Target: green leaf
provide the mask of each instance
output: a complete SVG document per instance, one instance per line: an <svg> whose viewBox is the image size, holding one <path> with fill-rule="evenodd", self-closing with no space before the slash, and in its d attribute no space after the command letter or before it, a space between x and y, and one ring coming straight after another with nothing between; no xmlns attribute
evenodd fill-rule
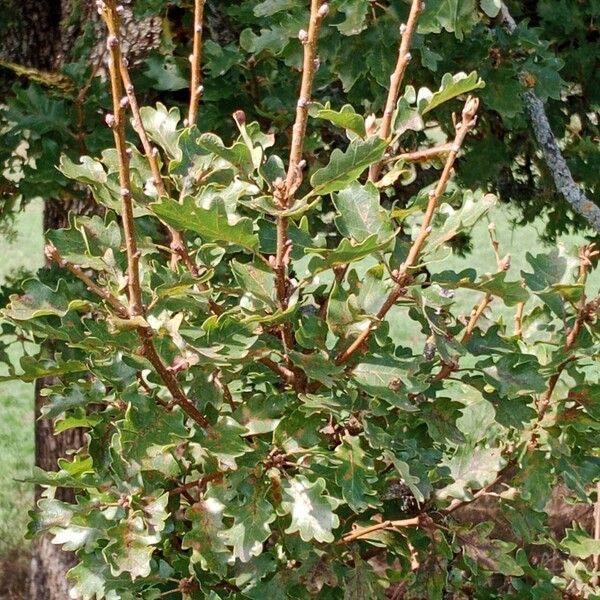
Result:
<svg viewBox="0 0 600 600"><path fill-rule="evenodd" d="M508 398L544 392L546 388L546 380L540 373L540 365L535 356L524 354L511 354L500 357L493 366L483 368L486 381L496 389L500 395Z"/></svg>
<svg viewBox="0 0 600 600"><path fill-rule="evenodd" d="M311 184L314 188L311 194L322 195L344 189L356 180L365 169L382 158L387 146L387 142L377 137L371 137L364 141L357 139L351 142L345 153L336 148L332 153L328 165L316 171L311 178Z"/></svg>
<svg viewBox="0 0 600 600"><path fill-rule="evenodd" d="M364 185L355 182L346 189L334 195L333 202L339 214L335 221L337 228L343 236L350 237L358 242L362 242L373 235L377 236L378 241L389 240L394 233L390 212L380 206L380 193L371 181Z"/></svg>
<svg viewBox="0 0 600 600"><path fill-rule="evenodd" d="M284 531L289 534L299 532L301 539L306 542L313 540L324 543L334 542L333 530L339 526L339 519L333 512L340 502L325 493L326 484L324 478L319 478L312 482L302 475L297 475L287 480L283 486L283 497L281 505L286 514L291 514L291 525Z"/></svg>
<svg viewBox="0 0 600 600"><path fill-rule="evenodd" d="M54 291L37 280L31 279L24 282L23 287L23 294L10 296L11 303L4 310L4 316L19 321L23 321L46 316L65 316L69 311L82 309L89 306L88 301L72 298L74 294L70 293L64 280L59 280L57 287Z"/></svg>
<svg viewBox="0 0 600 600"><path fill-rule="evenodd" d="M462 72L455 74L446 73L443 77L439 90L432 94L428 89L424 88L419 91L419 96L417 102L420 114L424 115L441 105L458 96L470 93L475 90L485 87L485 82L478 77L477 72L473 71L468 75Z"/></svg>
<svg viewBox="0 0 600 600"><path fill-rule="evenodd" d="M373 499L368 497L375 495L371 485L377 479L375 470L372 461L361 447L360 440L357 436L346 435L342 443L335 448L335 457L340 461L340 465L336 467L335 474L336 483L341 487L343 499L355 513L360 513L368 509L373 503Z"/></svg>
<svg viewBox="0 0 600 600"><path fill-rule="evenodd" d="M128 573L132 580L141 577L147 577L151 572L151 559L155 549L155 545L160 539L159 535L148 533L141 518L137 517L109 530L108 534L111 540L108 546L103 550L103 554L110 565L112 574L117 576L123 573Z"/></svg>
<svg viewBox="0 0 600 600"><path fill-rule="evenodd" d="M187 511L186 515L191 524L191 529L184 534L182 541L182 549L192 549L191 563L199 563L202 569L224 577L226 573L226 565L229 553L220 535L225 529L223 522L223 514L225 507L218 499L209 495L203 498L191 506Z"/></svg>
<svg viewBox="0 0 600 600"><path fill-rule="evenodd" d="M440 498L452 497L461 500L469 500L473 498L472 490L478 490L493 482L505 462L501 455L500 448L471 447L467 444L461 444L451 458L444 461L445 466L449 468L453 482L438 492Z"/></svg>
<svg viewBox="0 0 600 600"><path fill-rule="evenodd" d="M469 230L486 214L496 205L497 200L494 195L477 192L465 191L462 204L458 210L445 203L438 208L438 217L433 224L433 230L427 241L425 252L432 253L441 245L451 240L461 233Z"/></svg>
<svg viewBox="0 0 600 600"><path fill-rule="evenodd" d="M516 546L515 544L496 539L489 539L493 527L492 523L479 523L469 530L464 530L457 534L457 538L462 545L464 557L475 573L478 566L488 572L517 577L524 575L524 571L511 555Z"/></svg>
<svg viewBox="0 0 600 600"><path fill-rule="evenodd" d="M576 523L574 528L565 530L566 536L560 543L562 548L572 556L584 560L594 555L600 555L600 541L593 538L584 530L579 528Z"/></svg>
<svg viewBox="0 0 600 600"><path fill-rule="evenodd" d="M231 266L232 272L238 284L243 291L244 296L249 296L267 307L272 311L276 311L278 306L276 294L275 278L273 270L268 268L261 262L256 261L251 263L240 263L237 261L232 261Z"/></svg>
<svg viewBox="0 0 600 600"><path fill-rule="evenodd" d="M226 242L238 245L253 252L258 248L258 236L254 234L252 221L248 218L229 215L222 201L215 200L209 208L200 208L192 197L186 197L181 204L175 200L163 198L158 202L150 204L151 210L160 218L180 230L193 231L202 237L204 241L219 242Z"/></svg>
<svg viewBox="0 0 600 600"><path fill-rule="evenodd" d="M310 378L320 382L329 387L333 386L336 380L343 371L343 367L335 365L327 354L318 352L311 354L303 354L292 350L289 354L291 361L301 368L306 374Z"/></svg>
<svg viewBox="0 0 600 600"><path fill-rule="evenodd" d="M475 0L429 0L426 4L426 8L419 21L418 32L423 34L430 33L439 33L444 29L451 33L455 33L456 38L462 40L465 34L471 30L477 14Z"/></svg>
<svg viewBox="0 0 600 600"><path fill-rule="evenodd" d="M309 268L312 274L332 268L336 266L349 264L360 260L386 248L393 237L393 235L382 241L378 241L378 236L373 234L359 243L355 243L351 240L343 238L336 249L308 249L307 253L320 255L311 261Z"/></svg>
<svg viewBox="0 0 600 600"><path fill-rule="evenodd" d="M143 125L152 141L162 148L171 158L178 159L182 156L178 144L179 136L181 132L178 128L180 117L180 111L176 106L168 110L162 103L157 103L156 108L145 106L140 108Z"/></svg>
<svg viewBox="0 0 600 600"><path fill-rule="evenodd" d="M354 133L362 138L366 137L365 121L363 116L358 114L351 105L347 104L342 107L339 112L332 109L327 105L316 112L314 116L316 118L326 120L337 126L341 127Z"/></svg>
<svg viewBox="0 0 600 600"><path fill-rule="evenodd" d="M199 148L205 151L216 155L229 163L243 174L248 175L254 171L254 163L252 153L246 144L241 142L234 143L230 148L226 147L222 141L217 135L210 133L206 133L201 135L197 142Z"/></svg>
<svg viewBox="0 0 600 600"><path fill-rule="evenodd" d="M393 405L403 410L412 411L417 409L408 401L408 391L410 383L407 379L410 369L410 365L393 359L387 356L371 356L362 360L352 371L353 376L358 385L374 397L385 399Z"/></svg>
<svg viewBox="0 0 600 600"><path fill-rule="evenodd" d="M481 7L484 12L487 16L491 18L495 18L499 14L501 6L501 0L481 0Z"/></svg>
<svg viewBox="0 0 600 600"><path fill-rule="evenodd" d="M295 0L264 0L256 5L253 10L255 16L260 17L268 17L281 12L295 8L297 4Z"/></svg>
<svg viewBox="0 0 600 600"><path fill-rule="evenodd" d="M345 19L334 26L344 35L349 36L356 35L366 28L366 17L369 6L369 0L343 0L338 5L338 11L345 13Z"/></svg>
<svg viewBox="0 0 600 600"><path fill-rule="evenodd" d="M146 68L145 73L153 82L153 89L164 91L175 91L185 89L189 87L189 81L185 74L186 64L186 60L182 58L177 58L170 54L164 54L156 52L151 52L145 59Z"/></svg>
<svg viewBox="0 0 600 600"><path fill-rule="evenodd" d="M263 542L268 539L271 533L270 524L277 518L274 508L258 489L249 502L240 506L229 505L226 510L226 515L234 518L234 524L230 529L220 532L220 536L226 545L233 547L233 556L244 563L261 554L263 549Z"/></svg>

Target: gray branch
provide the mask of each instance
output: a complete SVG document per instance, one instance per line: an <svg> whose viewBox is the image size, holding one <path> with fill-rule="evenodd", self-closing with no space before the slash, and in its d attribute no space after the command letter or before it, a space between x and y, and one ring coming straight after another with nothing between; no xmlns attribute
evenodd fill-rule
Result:
<svg viewBox="0 0 600 600"><path fill-rule="evenodd" d="M532 90L528 90L524 95L525 101L534 133L542 152L545 161L552 175L556 187L575 212L582 216L596 231L600 233L600 207L590 200L576 183L564 158L551 128L545 111L544 104ZM517 27L516 23L504 2L501 2L501 17L508 31L512 34Z"/></svg>

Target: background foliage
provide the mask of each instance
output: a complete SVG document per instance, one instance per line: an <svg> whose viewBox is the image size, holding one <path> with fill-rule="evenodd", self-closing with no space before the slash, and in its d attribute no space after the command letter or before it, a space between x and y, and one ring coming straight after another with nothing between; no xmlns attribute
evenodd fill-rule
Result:
<svg viewBox="0 0 600 600"><path fill-rule="evenodd" d="M283 176L303 48L297 38L308 16L295 2L271 1L207 5L204 91L199 128L186 126L177 107L187 103L188 6L169 5L161 48L133 71L137 90L149 100L142 113L148 135L158 147L167 196L159 198L144 157L131 145L131 187L142 267L143 315L124 315L128 272L123 251L118 160L104 117L111 109L105 81L91 75L84 43L81 62L64 68L68 79L17 88L5 111L8 160L22 181L5 184L9 198L18 203L39 195L40 185L53 198L90 193L106 209L103 216L73 217L70 229L51 232L49 255L58 266L25 283L4 312L8 334L15 327L34 339L61 342L61 350L22 360L19 378L60 375L60 382L47 390L46 417L56 419L56 430L86 427L90 445L60 463L58 472L35 475L48 489L31 524L32 533L50 532L57 544L77 552L79 563L71 573L76 592L85 598L156 598L168 593L197 598L318 598L457 597L546 598L598 594L592 558L600 552L585 523L557 532L549 521L546 506L558 484L567 499L592 505L597 471L597 298L586 282L593 250L564 250L528 256L529 267L516 274L501 256L484 271L412 270L392 310L374 318L395 286L443 161L437 158L423 169L400 160L377 187L360 175L383 157L387 145L371 134L369 114L379 114L397 54L388 50L408 9L403 3L333 2L319 44L319 61L305 151L308 173L289 212L293 294L282 308L269 256L276 252L277 178ZM485 108L465 146L457 177L444 192L418 265L435 265L464 245L471 229L497 202L488 190L537 202L548 185L522 116L520 86L532 86L555 109L554 124L566 133L566 149L588 192L595 195L594 173L582 168L596 158L593 91L563 83L552 44L540 41L540 30L522 27L513 39L494 26L495 2L428 2L413 45L409 84L399 102L393 130L407 151L453 139L452 115L469 91L480 95ZM196 268L171 272L163 227L157 219L185 232ZM512 524L510 532L460 511L484 495L497 498L496 517ZM144 344L146 332L186 399L179 401ZM527 303L517 325L485 310L503 302L512 311ZM75 488L78 502L71 505L53 499L56 486ZM378 325L364 346L339 360L371 323ZM554 22L542 2L534 15L550 31ZM455 308L457 300L483 308L469 317ZM573 37L561 60L589 41ZM140 17L163 7L138 2ZM555 557L551 564L536 557L538 547ZM81 272L104 290L104 304ZM589 25L595 16L582 9L574 12ZM293 347L281 340L287 327L293 332Z"/></svg>

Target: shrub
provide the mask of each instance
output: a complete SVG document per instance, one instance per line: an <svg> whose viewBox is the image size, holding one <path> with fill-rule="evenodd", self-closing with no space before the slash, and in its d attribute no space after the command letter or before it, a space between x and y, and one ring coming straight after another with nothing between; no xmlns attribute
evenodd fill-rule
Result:
<svg viewBox="0 0 600 600"><path fill-rule="evenodd" d="M319 34L330 15L327 2L313 0L297 43L303 48L300 92L290 136L265 130L239 110L233 116L238 135L230 143L195 126L203 89L200 69L203 1L196 2L190 106L185 119L177 107L139 107L121 46L118 5L108 0L98 5L106 25L112 109L105 117L115 142L97 158L61 159L61 173L90 188L104 215L72 217L70 229L49 232L46 252L55 269L26 282L3 313L18 330L38 341L51 340L59 350L23 359L21 379L56 376L46 395L45 417L55 419L55 431L84 427L89 444L60 462L58 472L34 474L46 489L31 523L31 533L51 533L54 543L76 552L78 563L70 572L74 597L95 598L445 598L560 598L564 594L597 595L599 541L577 524L559 537L549 526L545 507L557 482L571 499L591 504L597 475L599 297L588 297L585 280L596 252L592 246L528 257L530 269L515 277L489 226L496 262L487 273L443 271L432 275L426 267L447 257L454 242L494 207L494 196L460 186L452 176L465 138L478 134L476 92L484 85L475 72L444 75L436 92L403 86L411 42L423 5L413 0L407 23L400 27L400 47L384 114L363 116L360 107L319 104L314 82L319 65ZM492 499L495 517L510 522L509 533L465 511L466 506ZM561 557L558 570L535 560L531 549L542 545ZM74 505L54 499L57 487L74 488ZM404 149L403 135L422 131L420 148ZM441 105L460 106L451 124L439 118ZM457 298L474 300L471 315L460 316ZM501 303L514 310L514 325L495 310ZM416 181L418 190L400 207L397 202Z"/></svg>

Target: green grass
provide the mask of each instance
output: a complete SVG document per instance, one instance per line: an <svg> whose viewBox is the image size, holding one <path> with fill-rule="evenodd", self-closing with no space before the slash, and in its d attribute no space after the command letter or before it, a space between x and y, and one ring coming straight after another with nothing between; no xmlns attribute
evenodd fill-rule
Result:
<svg viewBox="0 0 600 600"><path fill-rule="evenodd" d="M33 385L20 382L0 383L0 456L2 456L2 467L0 471L0 557L11 551L22 550L25 546L24 535L28 517L27 513L33 506L33 489L31 485L16 481L30 475L33 462L34 440ZM42 218L42 203L33 203L19 217L16 224L17 238L11 242L0 238L0 281L4 281L5 277L16 269L23 267L33 271L40 267L43 263ZM10 351L11 362L17 363L23 351L13 345ZM6 372L4 367L0 367L2 373Z"/></svg>
<svg viewBox="0 0 600 600"><path fill-rule="evenodd" d="M0 472L0 557L9 551L22 550L26 547L23 537L26 528L27 514L33 503L32 486L16 481L29 475L33 461L33 386L15 382L0 385L0 452L3 462ZM39 202L29 207L19 218L17 224L17 239L12 242L0 239L0 281L13 270L22 267L35 271L42 263L42 206ZM539 241L543 227L541 223L513 229L507 217L507 207L499 207L490 217L495 221L502 254L512 253L511 279L519 277L521 269L527 269L526 252L534 254L549 251ZM432 271L473 267L482 272L495 270L495 259L491 248L487 229L488 221L484 220L476 226L473 236L474 253L465 258L453 256L441 263L431 267ZM467 295L458 299L460 309L467 314L478 296ZM406 330L407 321L404 309L398 309L391 325ZM584 240L583 234L564 238L560 241L568 245L581 245ZM589 281L593 291L600 287L600 270L596 270ZM15 347L11 352L11 360L17 363L21 353ZM501 308L508 320L512 318L515 309Z"/></svg>

